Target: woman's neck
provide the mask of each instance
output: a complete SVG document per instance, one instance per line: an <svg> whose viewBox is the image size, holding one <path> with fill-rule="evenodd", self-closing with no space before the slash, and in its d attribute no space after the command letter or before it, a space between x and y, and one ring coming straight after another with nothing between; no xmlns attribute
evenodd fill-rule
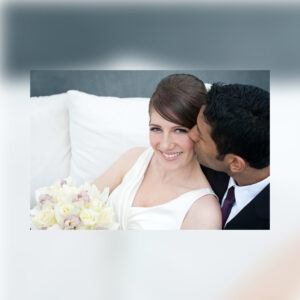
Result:
<svg viewBox="0 0 300 300"><path fill-rule="evenodd" d="M186 165L182 167L173 170L167 169L162 165L155 155L154 154L151 165L150 166L153 172L155 172L156 178L160 180L160 182L166 183L171 182L184 182L185 180L189 180L195 176L200 175L201 171L201 169L198 162L196 157Z"/></svg>

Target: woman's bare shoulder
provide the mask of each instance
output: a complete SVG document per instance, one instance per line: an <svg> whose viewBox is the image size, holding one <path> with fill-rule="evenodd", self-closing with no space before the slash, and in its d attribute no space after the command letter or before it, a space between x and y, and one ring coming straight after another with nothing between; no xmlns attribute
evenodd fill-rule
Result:
<svg viewBox="0 0 300 300"><path fill-rule="evenodd" d="M105 187L109 187L111 191L120 184L124 176L129 170L133 166L137 159L146 148L142 147L137 147L128 150L119 157L104 173L97 178L94 183L100 191Z"/></svg>
<svg viewBox="0 0 300 300"><path fill-rule="evenodd" d="M128 150L121 156L119 160L121 160L124 164L125 169L130 169L136 161L141 154L148 148L144 147L135 147Z"/></svg>
<svg viewBox="0 0 300 300"><path fill-rule="evenodd" d="M142 153L148 148L144 147L134 147L132 148L131 148L125 152L124 153L123 155L131 156L136 157L140 155Z"/></svg>
<svg viewBox="0 0 300 300"><path fill-rule="evenodd" d="M182 229L221 229L222 223L222 217L220 205L217 199L214 195L210 194L203 196L196 200L191 207L188 212L186 216L182 225Z"/></svg>

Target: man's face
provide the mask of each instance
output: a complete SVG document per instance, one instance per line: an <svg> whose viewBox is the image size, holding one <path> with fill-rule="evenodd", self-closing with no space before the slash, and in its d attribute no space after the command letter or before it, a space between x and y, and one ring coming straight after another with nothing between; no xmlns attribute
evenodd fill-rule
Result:
<svg viewBox="0 0 300 300"><path fill-rule="evenodd" d="M196 151L199 163L214 170L226 172L226 164L222 161L217 159L218 154L217 147L210 134L211 132L211 128L209 124L205 120L203 113L205 106L202 106L197 118L197 123L189 132L189 136L195 143L195 151Z"/></svg>

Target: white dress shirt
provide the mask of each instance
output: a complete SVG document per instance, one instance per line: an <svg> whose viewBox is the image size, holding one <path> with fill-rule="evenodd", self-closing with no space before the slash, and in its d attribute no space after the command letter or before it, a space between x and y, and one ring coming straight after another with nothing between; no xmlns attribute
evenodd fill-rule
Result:
<svg viewBox="0 0 300 300"><path fill-rule="evenodd" d="M254 184L245 186L238 186L232 177L230 178L226 192L223 197L221 206L223 206L224 201L227 195L228 189L233 186L234 186L234 191L236 200L232 207L230 214L226 222L225 226L231 220L248 204L270 183L270 178L268 175L268 177Z"/></svg>

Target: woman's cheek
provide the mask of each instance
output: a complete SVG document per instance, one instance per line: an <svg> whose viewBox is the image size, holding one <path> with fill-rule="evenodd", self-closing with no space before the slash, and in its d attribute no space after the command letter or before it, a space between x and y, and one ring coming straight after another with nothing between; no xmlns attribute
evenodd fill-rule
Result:
<svg viewBox="0 0 300 300"><path fill-rule="evenodd" d="M159 138L157 134L152 132L150 132L149 136L150 144L152 147L156 146L159 142Z"/></svg>
<svg viewBox="0 0 300 300"><path fill-rule="evenodd" d="M187 135L183 137L181 142L183 146L186 150L190 150L194 152L194 143Z"/></svg>

